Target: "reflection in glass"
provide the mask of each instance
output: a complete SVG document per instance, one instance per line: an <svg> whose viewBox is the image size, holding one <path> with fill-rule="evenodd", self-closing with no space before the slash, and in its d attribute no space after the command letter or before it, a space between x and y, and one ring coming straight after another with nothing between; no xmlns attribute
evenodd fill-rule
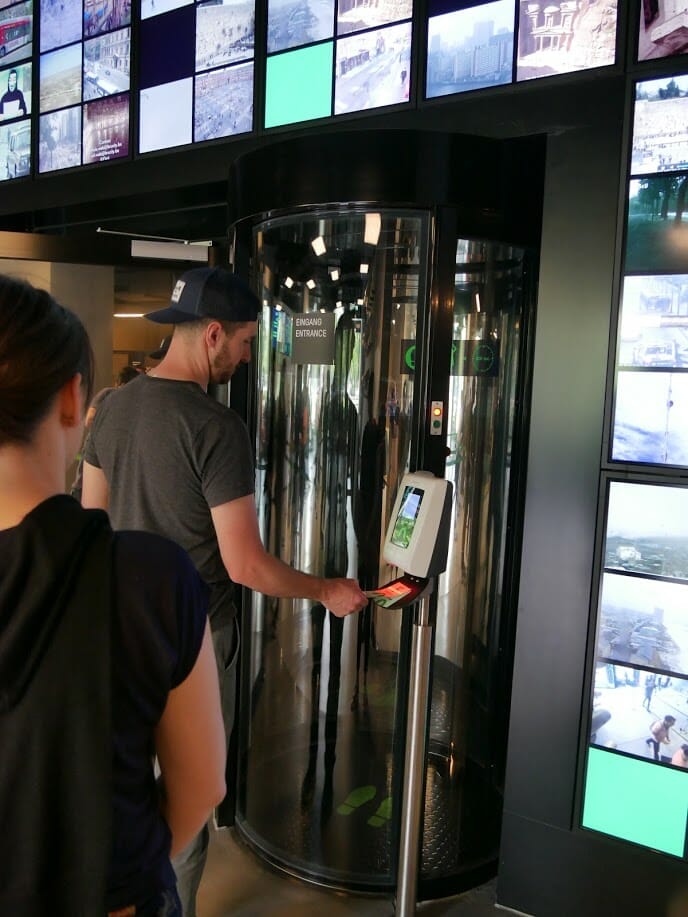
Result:
<svg viewBox="0 0 688 917"><path fill-rule="evenodd" d="M677 173L642 179L634 179L629 182L629 197L625 271L630 272L685 272L685 253L688 242L688 173Z"/></svg>
<svg viewBox="0 0 688 917"><path fill-rule="evenodd" d="M379 0L375 3L361 3L356 0L339 0L337 7L337 34L341 35L377 27L398 21L411 18L413 10L413 0Z"/></svg>
<svg viewBox="0 0 688 917"><path fill-rule="evenodd" d="M461 826L445 855L456 869L465 848L487 857L495 854L501 816L500 774L503 767L501 688L493 661L498 633L505 623L501 620L507 543L507 520L512 467L512 443L525 307L523 285L524 251L488 242L458 239L456 251L452 355L447 413L448 454L445 476L453 482L455 503L446 572L439 578L430 736L430 749L437 768L432 773L433 791L441 794L444 812L426 813L426 833L439 830L444 818ZM465 811L464 799L479 800L481 814L479 831ZM433 865L429 850L424 852L424 870L432 872Z"/></svg>
<svg viewBox="0 0 688 917"><path fill-rule="evenodd" d="M0 126L0 149L5 149L7 153L5 159L5 170L2 170L2 164L0 161L0 180L19 178L30 174L31 156L31 123L28 119Z"/></svg>
<svg viewBox="0 0 688 917"><path fill-rule="evenodd" d="M255 29L255 0L223 0L223 2L206 2L197 5L196 35L196 62L195 67L197 71L253 57Z"/></svg>
<svg viewBox="0 0 688 917"><path fill-rule="evenodd" d="M401 477L409 469L414 383L403 364L404 341L415 340L418 305L424 298L428 219L412 212L381 211L377 242L365 242L365 214L336 211L268 221L254 229L256 289L261 289L264 308L256 360L259 393L256 408L256 497L262 538L269 551L295 567L320 576L354 576L368 589L389 581L397 572L381 560L381 547ZM399 762L394 750L402 614L370 604L366 610L341 621L316 602L273 599L254 593L243 637L248 656L241 696L250 707L240 757L239 823L250 838L276 860L330 881L369 887L393 883L392 792ZM323 336L294 336L296 331L331 329Z"/></svg>
<svg viewBox="0 0 688 917"><path fill-rule="evenodd" d="M675 368L688 366L688 274L628 276L624 279L617 364L621 366L670 367Z"/></svg>
<svg viewBox="0 0 688 917"><path fill-rule="evenodd" d="M82 54L81 43L40 56L39 90L40 100L40 111L44 112L70 105L81 101L82 80Z"/></svg>
<svg viewBox="0 0 688 917"><path fill-rule="evenodd" d="M81 165L81 106L41 116L39 122L39 172L46 172Z"/></svg>

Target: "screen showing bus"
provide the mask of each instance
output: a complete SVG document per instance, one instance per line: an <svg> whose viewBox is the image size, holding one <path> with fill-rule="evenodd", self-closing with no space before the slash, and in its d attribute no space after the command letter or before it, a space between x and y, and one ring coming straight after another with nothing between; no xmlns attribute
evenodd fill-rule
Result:
<svg viewBox="0 0 688 917"><path fill-rule="evenodd" d="M401 548L408 548L412 538L424 492L419 488L407 486L404 491L398 514L394 526L391 538L391 542Z"/></svg>
<svg viewBox="0 0 688 917"><path fill-rule="evenodd" d="M3 7L0 11L0 56L4 66L26 59L30 59L32 54L33 20L33 5L32 0Z"/></svg>

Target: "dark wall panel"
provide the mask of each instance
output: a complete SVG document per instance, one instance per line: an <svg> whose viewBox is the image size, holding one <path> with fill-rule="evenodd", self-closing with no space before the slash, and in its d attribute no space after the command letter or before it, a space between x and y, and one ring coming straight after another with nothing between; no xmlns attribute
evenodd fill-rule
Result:
<svg viewBox="0 0 688 917"><path fill-rule="evenodd" d="M498 895L499 903L542 916L582 912L567 909L562 901L544 900L541 885L552 881L539 864L547 854L554 869L566 876L565 865L539 846L525 846L523 836L511 829L515 823L541 822L544 830L530 832L530 842L550 844L545 826L569 834L573 822L579 727L584 690L584 675L602 436L606 373L613 288L624 99L621 91L600 96L585 126L549 137L548 145L525 517L505 802L505 818ZM558 879L568 887L572 879ZM586 913L604 913L596 908Z"/></svg>

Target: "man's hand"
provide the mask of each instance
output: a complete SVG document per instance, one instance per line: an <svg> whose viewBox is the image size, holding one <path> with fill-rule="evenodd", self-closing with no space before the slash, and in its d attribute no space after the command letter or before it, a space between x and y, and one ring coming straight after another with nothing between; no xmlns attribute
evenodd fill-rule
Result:
<svg viewBox="0 0 688 917"><path fill-rule="evenodd" d="M368 604L368 599L355 580L344 578L333 578L323 580L324 586L322 604L337 617L343 617L360 610Z"/></svg>

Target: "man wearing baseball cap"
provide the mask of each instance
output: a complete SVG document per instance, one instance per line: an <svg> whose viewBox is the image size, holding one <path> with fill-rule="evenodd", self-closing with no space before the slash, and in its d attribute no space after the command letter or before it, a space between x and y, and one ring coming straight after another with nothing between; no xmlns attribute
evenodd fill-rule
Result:
<svg viewBox="0 0 688 917"><path fill-rule="evenodd" d="M207 267L186 271L175 285L169 307L147 315L150 320L175 326L168 352L152 371L112 394L96 417L84 463L83 506L108 509L114 529L139 529L164 535L185 547L211 591L209 617L218 661L227 738L233 726L238 633L235 620L234 583L276 597L311 599L341 617L366 607L367 599L353 579L316 577L297 571L268 553L261 542L254 498L254 469L250 437L240 415L206 395L208 385L228 382L239 364L249 362L261 301L238 276L224 269ZM205 859L208 837L207 828L174 863L185 917L195 917L195 898Z"/></svg>

